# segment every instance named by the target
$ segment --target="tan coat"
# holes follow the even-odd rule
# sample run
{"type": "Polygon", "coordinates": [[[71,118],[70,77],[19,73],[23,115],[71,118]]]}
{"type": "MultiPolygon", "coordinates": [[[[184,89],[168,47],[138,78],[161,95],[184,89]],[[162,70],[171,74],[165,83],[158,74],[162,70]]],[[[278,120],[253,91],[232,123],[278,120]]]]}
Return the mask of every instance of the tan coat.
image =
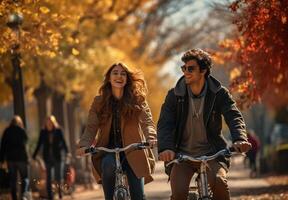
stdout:
{"type": "MultiPolygon", "coordinates": [[[[142,108],[141,112],[139,112],[138,116],[128,120],[121,116],[121,134],[124,147],[132,143],[134,143],[148,140],[149,139],[156,139],[156,133],[155,126],[152,120],[152,117],[150,109],[147,103],[145,103],[142,108]]],[[[99,105],[100,97],[96,96],[90,108],[86,128],[84,133],[81,137],[79,143],[79,147],[88,147],[94,144],[98,147],[103,146],[107,146],[109,141],[109,137],[112,119],[112,115],[105,124],[100,126],[98,117],[97,112],[100,110],[99,105]]],[[[154,171],[155,165],[155,159],[151,150],[152,149],[147,149],[143,150],[138,150],[130,152],[126,156],[127,160],[133,171],[138,178],[145,177],[145,183],[150,183],[153,179],[151,175],[154,171]]],[[[92,160],[94,167],[94,175],[97,182],[101,184],[101,153],[92,156],[92,160]]]]}

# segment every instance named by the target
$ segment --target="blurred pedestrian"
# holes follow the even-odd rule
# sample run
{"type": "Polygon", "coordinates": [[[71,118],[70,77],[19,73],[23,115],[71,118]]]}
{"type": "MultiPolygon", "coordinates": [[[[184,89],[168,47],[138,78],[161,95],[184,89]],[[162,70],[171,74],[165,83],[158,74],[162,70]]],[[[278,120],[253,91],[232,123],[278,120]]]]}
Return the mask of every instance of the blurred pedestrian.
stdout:
{"type": "Polygon", "coordinates": [[[56,182],[56,186],[60,200],[62,197],[61,185],[63,182],[64,164],[68,151],[67,147],[62,130],[59,126],[55,116],[51,115],[46,120],[44,128],[40,132],[40,134],[36,148],[33,154],[33,159],[36,159],[36,156],[41,147],[43,148],[43,159],[45,164],[46,170],[46,183],[47,195],[49,200],[53,199],[52,184],[52,171],[54,171],[54,178],[56,182]]]}
{"type": "Polygon", "coordinates": [[[28,198],[29,181],[28,174],[28,155],[26,147],[28,138],[26,132],[24,128],[23,122],[20,116],[15,115],[11,121],[9,126],[4,130],[3,136],[1,141],[0,156],[0,164],[3,165],[3,162],[6,161],[8,166],[8,170],[10,182],[11,194],[13,200],[17,200],[17,174],[20,173],[21,185],[21,199],[23,200],[28,198]]]}
{"type": "Polygon", "coordinates": [[[246,154],[249,161],[250,175],[250,177],[255,177],[257,174],[256,160],[258,152],[259,152],[260,146],[260,142],[258,138],[253,130],[248,130],[250,131],[247,131],[248,142],[251,143],[252,147],[246,154]]]}

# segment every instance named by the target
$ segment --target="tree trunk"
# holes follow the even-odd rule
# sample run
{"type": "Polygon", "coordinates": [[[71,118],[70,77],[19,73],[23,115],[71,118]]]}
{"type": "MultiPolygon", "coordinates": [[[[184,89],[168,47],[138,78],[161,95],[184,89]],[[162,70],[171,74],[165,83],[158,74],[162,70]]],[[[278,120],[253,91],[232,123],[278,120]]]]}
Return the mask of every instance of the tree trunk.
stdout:
{"type": "Polygon", "coordinates": [[[77,124],[76,126],[76,122],[77,123],[75,119],[75,112],[77,104],[76,100],[73,100],[67,104],[67,110],[68,124],[68,129],[70,134],[69,137],[70,145],[72,157],[75,157],[76,143],[76,132],[75,132],[77,124]]]}
{"type": "Polygon", "coordinates": [[[56,118],[59,124],[63,129],[64,132],[65,130],[64,131],[65,128],[64,111],[64,95],[61,94],[56,91],[54,91],[52,97],[52,113],[56,118]]]}
{"type": "Polygon", "coordinates": [[[49,95],[49,90],[50,90],[42,78],[41,81],[41,82],[39,87],[34,91],[34,95],[37,101],[38,115],[38,125],[40,130],[43,125],[44,125],[46,117],[47,117],[47,99],[49,95]]]}

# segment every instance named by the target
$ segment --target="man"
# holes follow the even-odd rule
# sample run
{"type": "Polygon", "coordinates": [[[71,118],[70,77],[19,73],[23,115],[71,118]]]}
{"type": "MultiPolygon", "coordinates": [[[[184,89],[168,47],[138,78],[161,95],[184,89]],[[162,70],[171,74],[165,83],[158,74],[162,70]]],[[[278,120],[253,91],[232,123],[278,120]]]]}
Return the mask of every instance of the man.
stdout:
{"type": "MultiPolygon", "coordinates": [[[[223,115],[226,122],[229,127],[234,147],[240,152],[247,152],[250,147],[246,136],[244,120],[239,110],[238,110],[227,89],[222,86],[218,80],[209,75],[212,64],[211,56],[206,52],[200,49],[193,49],[186,52],[181,59],[185,64],[181,68],[184,74],[179,80],[174,88],[169,91],[166,97],[164,104],[162,105],[160,117],[158,123],[158,143],[159,159],[163,161],[167,162],[175,158],[176,153],[184,153],[195,157],[203,155],[211,155],[222,149],[227,148],[227,143],[221,134],[222,124],[222,119],[221,115],[223,115]]],[[[213,193],[213,199],[230,200],[229,189],[227,183],[226,175],[229,164],[228,158],[220,157],[217,160],[208,162],[209,166],[208,173],[208,181],[213,193]]],[[[170,177],[172,194],[171,199],[176,200],[187,200],[190,181],[199,164],[193,164],[184,162],[179,164],[174,164],[171,170],[170,177]]]]}
{"type": "Polygon", "coordinates": [[[6,161],[8,165],[9,181],[10,189],[11,196],[13,200],[17,200],[17,182],[18,184],[17,176],[18,172],[20,174],[21,182],[21,199],[25,200],[29,198],[29,190],[28,157],[28,153],[26,147],[28,139],[26,131],[25,131],[23,122],[20,116],[16,115],[12,119],[9,126],[4,130],[3,135],[1,142],[0,149],[0,168],[2,164],[3,166],[3,162],[6,161]]]}

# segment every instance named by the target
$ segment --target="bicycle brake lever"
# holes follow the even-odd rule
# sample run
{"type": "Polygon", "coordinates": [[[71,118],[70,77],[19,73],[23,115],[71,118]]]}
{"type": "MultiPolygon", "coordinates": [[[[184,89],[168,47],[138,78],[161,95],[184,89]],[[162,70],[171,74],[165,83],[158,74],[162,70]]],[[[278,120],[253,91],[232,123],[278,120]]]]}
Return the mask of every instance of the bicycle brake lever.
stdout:
{"type": "Polygon", "coordinates": [[[183,155],[181,153],[178,157],[178,162],[183,162],[184,160],[183,155]]]}
{"type": "Polygon", "coordinates": [[[179,163],[179,161],[178,160],[175,160],[171,161],[164,165],[167,166],[168,166],[174,163],[180,164],[179,163]]]}
{"type": "Polygon", "coordinates": [[[226,148],[225,156],[231,157],[233,153],[234,153],[238,152],[236,148],[232,146],[230,147],[227,149],[226,148]]]}
{"type": "Polygon", "coordinates": [[[150,143],[148,142],[141,142],[137,147],[138,151],[139,150],[145,149],[150,146],[150,143]]]}
{"type": "Polygon", "coordinates": [[[140,145],[142,146],[137,146],[137,150],[142,150],[146,148],[146,146],[144,146],[140,145]]]}
{"type": "Polygon", "coordinates": [[[85,154],[86,153],[96,154],[98,152],[95,148],[91,146],[90,148],[89,146],[89,148],[85,150],[85,154]]]}
{"type": "Polygon", "coordinates": [[[142,142],[141,146],[142,145],[146,147],[151,145],[150,144],[149,142],[142,142]]]}

